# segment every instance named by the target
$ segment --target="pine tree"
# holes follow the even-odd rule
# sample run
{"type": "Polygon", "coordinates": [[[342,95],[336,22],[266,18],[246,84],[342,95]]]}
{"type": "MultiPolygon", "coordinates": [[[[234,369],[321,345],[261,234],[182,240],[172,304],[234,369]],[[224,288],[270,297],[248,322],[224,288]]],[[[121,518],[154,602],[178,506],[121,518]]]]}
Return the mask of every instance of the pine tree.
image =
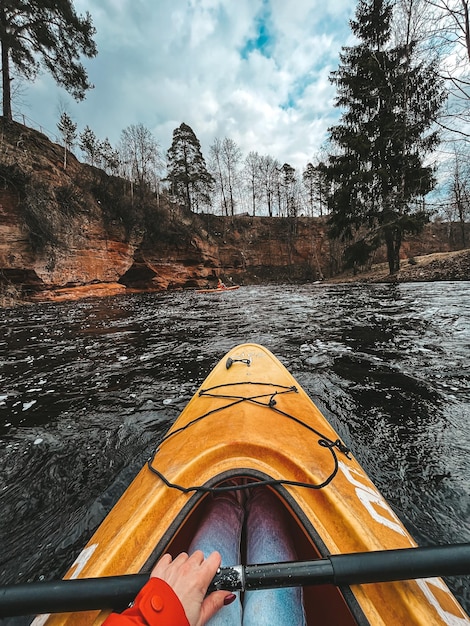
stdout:
{"type": "Polygon", "coordinates": [[[201,206],[210,204],[214,181],[206,166],[205,160],[202,154],[200,143],[191,127],[183,123],[173,131],[173,139],[172,144],[167,153],[168,168],[167,179],[170,183],[172,194],[183,203],[188,210],[197,210],[201,206]]]}
{"type": "Polygon", "coordinates": [[[349,260],[353,263],[365,261],[373,250],[385,241],[390,274],[398,272],[400,247],[405,234],[419,231],[429,218],[428,212],[417,207],[417,200],[425,196],[435,185],[433,167],[424,164],[424,159],[438,144],[438,135],[431,128],[444,99],[442,83],[432,62],[415,62],[413,42],[391,48],[390,43],[393,4],[387,0],[359,0],[355,19],[351,23],[352,30],[360,42],[357,46],[343,48],[340,67],[330,78],[337,88],[336,105],[344,110],[340,123],[330,129],[330,138],[337,150],[320,170],[330,185],[329,205],[331,212],[329,220],[331,236],[354,243],[348,248],[349,260]]]}
{"type": "Polygon", "coordinates": [[[99,152],[101,159],[102,165],[107,172],[116,175],[118,174],[120,165],[120,158],[119,151],[112,146],[107,136],[103,141],[99,143],[99,152]]]}
{"type": "Polygon", "coordinates": [[[95,134],[91,128],[87,125],[79,136],[79,147],[85,155],[86,162],[91,164],[93,166],[97,164],[100,154],[100,144],[95,134]]]}
{"type": "Polygon", "coordinates": [[[64,157],[63,166],[65,171],[67,164],[67,152],[71,150],[76,138],[76,130],[77,126],[66,112],[62,112],[59,123],[57,125],[58,129],[61,133],[64,145],[64,157]]]}
{"type": "Polygon", "coordinates": [[[80,54],[92,59],[97,52],[93,37],[95,32],[89,12],[85,17],[77,16],[71,0],[58,0],[54,2],[41,0],[2,0],[0,4],[0,34],[2,65],[3,117],[12,120],[10,63],[14,65],[19,74],[33,81],[42,65],[52,74],[58,84],[62,86],[78,100],[82,100],[86,91],[91,88],[84,66],[78,60],[80,54]]]}
{"type": "Polygon", "coordinates": [[[282,176],[281,183],[283,189],[285,213],[288,217],[297,217],[296,187],[297,185],[296,173],[295,169],[289,163],[284,163],[281,169],[282,176]]]}

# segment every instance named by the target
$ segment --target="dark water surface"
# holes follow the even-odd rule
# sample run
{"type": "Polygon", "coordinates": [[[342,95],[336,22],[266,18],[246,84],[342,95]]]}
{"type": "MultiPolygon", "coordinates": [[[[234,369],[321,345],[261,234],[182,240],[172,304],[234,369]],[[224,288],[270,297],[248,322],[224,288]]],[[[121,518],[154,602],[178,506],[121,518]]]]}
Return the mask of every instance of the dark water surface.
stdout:
{"type": "MultiPolygon", "coordinates": [[[[216,362],[234,345],[248,341],[264,344],[285,364],[337,430],[420,544],[470,542],[470,282],[421,284],[248,287],[215,296],[187,292],[123,296],[69,303],[48,303],[0,311],[0,580],[3,584],[61,577],[216,362]]],[[[469,613],[470,609],[470,577],[447,581],[469,613]]]]}

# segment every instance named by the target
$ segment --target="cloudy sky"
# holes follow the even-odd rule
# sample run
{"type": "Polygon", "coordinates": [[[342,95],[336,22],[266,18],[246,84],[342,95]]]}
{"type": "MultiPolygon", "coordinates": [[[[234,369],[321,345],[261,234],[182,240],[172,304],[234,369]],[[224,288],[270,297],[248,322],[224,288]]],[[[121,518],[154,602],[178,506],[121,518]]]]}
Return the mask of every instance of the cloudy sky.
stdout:
{"type": "Polygon", "coordinates": [[[251,150],[270,155],[301,170],[320,151],[328,127],[337,120],[338,111],[333,106],[335,90],[328,80],[329,73],[338,67],[340,49],[351,42],[349,19],[354,15],[356,0],[75,0],[74,4],[78,14],[90,13],[96,30],[97,58],[84,60],[89,76],[95,86],[83,102],[77,103],[45,73],[32,84],[25,84],[21,99],[13,108],[20,122],[19,112],[27,116],[26,123],[56,133],[60,112],[65,110],[77,124],[78,133],[88,124],[100,140],[108,137],[112,145],[116,145],[124,128],[140,122],[153,133],[164,155],[171,144],[173,130],[183,122],[190,125],[199,139],[205,156],[216,137],[233,139],[245,155],[251,150]]]}

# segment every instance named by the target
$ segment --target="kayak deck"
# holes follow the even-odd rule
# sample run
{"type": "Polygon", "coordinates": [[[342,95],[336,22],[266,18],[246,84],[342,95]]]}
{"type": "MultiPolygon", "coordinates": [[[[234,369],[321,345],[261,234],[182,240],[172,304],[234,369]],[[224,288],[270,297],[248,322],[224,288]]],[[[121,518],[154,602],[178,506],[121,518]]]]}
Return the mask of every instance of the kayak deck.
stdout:
{"type": "MultiPolygon", "coordinates": [[[[267,482],[289,514],[291,534],[300,560],[315,559],[325,555],[412,547],[416,544],[378,491],[327,421],[283,365],[266,349],[255,344],[245,344],[232,349],[212,371],[159,445],[154,456],[140,472],[98,529],[65,577],[97,577],[149,571],[160,555],[167,551],[174,555],[187,549],[209,497],[207,491],[230,477],[241,477],[254,482],[267,482]]],[[[456,626],[470,623],[458,603],[440,579],[357,585],[340,589],[333,586],[305,587],[304,594],[307,623],[344,626],[358,624],[408,625],[449,624],[456,626]]],[[[46,624],[100,624],[110,611],[51,616],[46,624]]]]}

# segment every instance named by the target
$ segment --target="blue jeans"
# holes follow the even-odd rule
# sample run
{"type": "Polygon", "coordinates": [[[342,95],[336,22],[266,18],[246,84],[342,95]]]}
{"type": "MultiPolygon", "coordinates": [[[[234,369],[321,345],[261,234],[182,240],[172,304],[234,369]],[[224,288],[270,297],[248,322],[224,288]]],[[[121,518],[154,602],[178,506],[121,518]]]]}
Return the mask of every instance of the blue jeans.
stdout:
{"type": "MultiPolygon", "coordinates": [[[[246,506],[246,527],[247,563],[258,563],[292,561],[296,558],[285,517],[286,513],[277,498],[268,488],[252,488],[246,506]]],[[[280,589],[249,591],[245,593],[242,607],[239,594],[236,601],[220,610],[207,624],[211,626],[274,626],[279,625],[302,626],[306,624],[303,608],[301,587],[280,589]]],[[[222,557],[222,567],[241,563],[240,542],[245,512],[235,499],[226,495],[219,495],[213,498],[189,549],[190,553],[198,549],[202,550],[206,557],[214,550],[219,551],[222,557]]]]}

